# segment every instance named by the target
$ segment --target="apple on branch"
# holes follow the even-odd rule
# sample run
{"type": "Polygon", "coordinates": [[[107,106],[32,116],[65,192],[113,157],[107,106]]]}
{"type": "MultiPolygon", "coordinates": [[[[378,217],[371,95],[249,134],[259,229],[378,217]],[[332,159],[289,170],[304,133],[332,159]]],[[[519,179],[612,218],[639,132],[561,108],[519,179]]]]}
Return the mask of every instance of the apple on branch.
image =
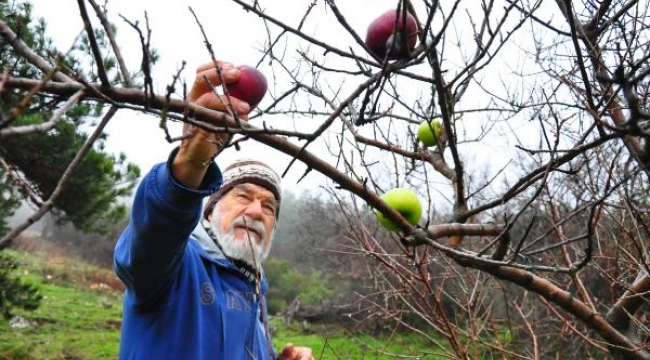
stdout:
{"type": "Polygon", "coordinates": [[[367,30],[365,42],[369,49],[378,57],[391,59],[408,58],[416,46],[418,30],[415,18],[407,10],[405,22],[402,11],[395,9],[391,9],[381,15],[373,21],[372,21],[367,30]]]}
{"type": "Polygon", "coordinates": [[[251,110],[259,104],[265,95],[267,90],[267,82],[266,78],[262,72],[256,68],[246,65],[242,65],[237,67],[240,69],[240,77],[238,81],[233,83],[229,83],[225,85],[229,95],[246,102],[249,104],[251,110]]]}
{"type": "Polygon", "coordinates": [[[427,147],[432,147],[437,145],[440,139],[441,133],[441,123],[439,119],[434,119],[430,121],[423,121],[419,126],[417,134],[418,139],[427,147]]]}
{"type": "MultiPolygon", "coordinates": [[[[414,226],[419,222],[422,214],[422,208],[421,203],[417,195],[411,190],[404,188],[395,188],[388,191],[381,196],[381,199],[388,205],[402,215],[407,222],[414,226]]],[[[382,214],[381,212],[377,211],[376,216],[380,224],[389,231],[394,231],[396,232],[401,230],[396,224],[382,214]]]]}

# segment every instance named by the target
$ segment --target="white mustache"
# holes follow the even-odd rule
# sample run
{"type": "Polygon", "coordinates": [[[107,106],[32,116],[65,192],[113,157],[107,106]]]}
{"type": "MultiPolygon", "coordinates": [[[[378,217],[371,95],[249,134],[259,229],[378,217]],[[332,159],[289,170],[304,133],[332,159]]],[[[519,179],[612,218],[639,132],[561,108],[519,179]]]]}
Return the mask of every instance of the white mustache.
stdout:
{"type": "Polygon", "coordinates": [[[260,240],[267,238],[266,230],[263,223],[260,221],[251,219],[244,215],[235,219],[232,224],[232,228],[233,232],[236,227],[243,227],[260,235],[260,240]]]}

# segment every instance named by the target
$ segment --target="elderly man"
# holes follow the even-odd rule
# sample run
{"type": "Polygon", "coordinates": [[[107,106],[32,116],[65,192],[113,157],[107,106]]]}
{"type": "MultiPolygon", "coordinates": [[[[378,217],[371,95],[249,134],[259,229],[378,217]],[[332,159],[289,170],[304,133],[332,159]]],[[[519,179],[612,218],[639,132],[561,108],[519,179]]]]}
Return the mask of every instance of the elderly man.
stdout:
{"type": "MultiPolygon", "coordinates": [[[[118,240],[115,251],[115,271],[126,286],[120,350],[120,359],[227,360],[250,359],[274,359],[275,355],[267,328],[267,315],[264,295],[267,287],[260,265],[269,253],[281,198],[280,177],[270,168],[261,162],[253,160],[236,161],[222,172],[212,160],[221,150],[228,134],[215,134],[186,124],[182,144],[171,153],[167,161],[157,165],[144,177],[135,196],[130,221],[118,240]],[[210,196],[202,217],[201,205],[204,198],[210,196]]],[[[225,100],[214,93],[210,85],[237,81],[241,74],[230,63],[220,62],[222,77],[218,76],[213,63],[200,67],[188,99],[198,105],[227,112],[225,100]]],[[[286,360],[313,360],[311,349],[287,344],[276,358],[286,360]]],[[[245,121],[249,109],[247,104],[231,97],[229,105],[245,121]]]]}

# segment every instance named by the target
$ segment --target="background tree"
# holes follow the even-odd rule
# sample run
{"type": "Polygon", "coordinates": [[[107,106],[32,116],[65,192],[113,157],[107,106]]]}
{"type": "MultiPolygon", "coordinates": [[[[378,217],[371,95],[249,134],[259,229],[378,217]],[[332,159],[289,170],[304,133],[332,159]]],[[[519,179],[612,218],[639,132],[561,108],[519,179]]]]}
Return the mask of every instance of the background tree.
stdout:
{"type": "MultiPolygon", "coordinates": [[[[75,103],[61,97],[44,94],[28,94],[10,89],[0,92],[0,106],[3,116],[0,122],[0,156],[3,160],[3,172],[10,172],[17,181],[11,182],[37,206],[43,206],[48,199],[52,201],[50,207],[60,224],[70,222],[79,229],[89,232],[106,232],[115,223],[126,217],[126,207],[118,200],[130,194],[139,176],[139,168],[133,164],[128,163],[124,155],[114,156],[103,151],[106,134],[99,133],[93,142],[88,142],[87,128],[95,125],[103,107],[101,101],[75,103]],[[57,186],[73,160],[87,142],[90,146],[85,151],[84,157],[78,159],[74,175],[68,178],[66,186],[57,190],[57,186]]],[[[69,70],[96,82],[97,75],[83,69],[81,58],[89,52],[87,38],[81,40],[79,44],[65,55],[56,51],[46,35],[45,21],[32,19],[30,3],[21,1],[0,4],[0,19],[17,32],[34,56],[50,59],[55,66],[69,66],[69,70]]],[[[24,57],[18,57],[9,42],[3,41],[0,45],[0,65],[8,76],[23,77],[37,77],[40,71],[24,57]]],[[[115,68],[115,58],[105,57],[109,69],[115,68]]],[[[100,30],[96,35],[101,39],[107,39],[100,30]]],[[[14,192],[10,200],[16,201],[18,192],[14,192]]],[[[0,248],[8,245],[8,241],[0,241],[0,248]]],[[[120,78],[112,75],[114,82],[120,78]]],[[[60,75],[52,74],[55,78],[60,75]]]]}
{"type": "MultiPolygon", "coordinates": [[[[108,232],[113,224],[126,218],[126,207],[118,201],[130,194],[139,175],[138,167],[127,162],[124,155],[117,157],[103,152],[104,134],[99,133],[91,142],[83,127],[92,126],[102,109],[100,101],[77,104],[57,96],[9,90],[0,85],[0,200],[0,250],[7,247],[15,236],[50,210],[59,224],[70,223],[84,232],[108,232]],[[12,229],[7,228],[7,220],[19,206],[23,198],[41,208],[22,225],[12,229]]],[[[45,23],[32,18],[30,4],[22,1],[0,2],[0,21],[18,32],[23,43],[33,55],[52,59],[55,64],[64,56],[56,51],[45,33],[45,23]]],[[[11,318],[12,309],[18,307],[28,310],[36,309],[40,305],[41,296],[36,287],[23,281],[13,273],[19,265],[9,254],[0,251],[0,311],[5,318],[11,318]]],[[[1,41],[0,46],[0,66],[5,76],[38,77],[40,71],[25,58],[18,56],[9,42],[1,41]]],[[[84,72],[75,53],[84,54],[88,49],[83,40],[77,48],[65,55],[72,71],[84,72]]],[[[54,72],[46,76],[58,77],[54,72]]],[[[96,77],[91,75],[90,80],[95,81],[96,77]]]]}
{"type": "Polygon", "coordinates": [[[37,287],[32,284],[23,281],[16,273],[16,269],[18,268],[18,264],[15,259],[3,251],[0,255],[0,313],[6,321],[13,317],[12,311],[16,308],[21,308],[27,310],[33,310],[39,307],[42,297],[37,287]]]}
{"type": "Polygon", "coordinates": [[[14,183],[4,171],[0,171],[0,233],[3,237],[10,229],[7,219],[14,214],[15,210],[20,206],[20,202],[18,194],[16,194],[16,188],[14,183]]]}
{"type": "MultiPolygon", "coordinates": [[[[82,77],[63,61],[46,61],[47,53],[36,56],[6,20],[0,21],[0,33],[18,56],[33,65],[34,73],[1,77],[0,84],[21,99],[36,93],[74,103],[99,101],[110,106],[94,134],[120,109],[133,109],[159,116],[164,130],[170,122],[190,122],[210,130],[237,134],[233,147],[254,140],[278,150],[330,180],[328,190],[344,217],[345,232],[332,231],[333,237],[342,239],[368,264],[376,295],[366,298],[366,314],[392,329],[408,329],[447,349],[449,358],[582,358],[607,356],[624,359],[647,359],[646,296],[650,286],[647,258],[648,119],[647,104],[649,52],[648,3],[636,1],[517,1],[449,2],[396,0],[381,2],[404,18],[409,12],[417,21],[416,47],[392,59],[372,52],[363,40],[367,24],[358,24],[348,2],[308,3],[300,19],[285,20],[282,5],[269,1],[231,0],[265,27],[267,40],[260,56],[260,67],[273,77],[272,100],[250,116],[262,116],[275,126],[256,126],[186,102],[177,74],[170,74],[166,94],[156,94],[151,84],[150,52],[144,30],[134,21],[127,22],[143,42],[142,86],[130,81],[116,42],[110,41],[121,74],[120,81],[113,81],[98,33],[114,39],[108,13],[89,0],[77,2],[84,20],[94,13],[99,25],[86,20],[87,47],[94,57],[93,77],[82,77]],[[416,190],[425,206],[425,217],[413,227],[378,196],[395,186],[416,190]],[[439,117],[443,129],[437,146],[424,148],[415,135],[419,123],[439,117]],[[390,233],[377,228],[372,216],[378,210],[395,222],[401,231],[390,233]],[[329,26],[332,31],[316,33],[315,26],[329,26]]],[[[15,129],[15,124],[6,123],[2,137],[15,129]]],[[[376,9],[378,1],[367,1],[367,9],[376,9]]]]}
{"type": "MultiPolygon", "coordinates": [[[[27,310],[32,310],[38,308],[42,299],[42,295],[34,285],[23,281],[16,273],[19,264],[13,257],[4,252],[0,252],[0,312],[4,319],[11,319],[14,308],[21,308],[27,310]]],[[[6,219],[11,216],[20,204],[15,185],[1,170],[0,172],[0,237],[4,236],[10,229],[9,229],[6,219]]]]}

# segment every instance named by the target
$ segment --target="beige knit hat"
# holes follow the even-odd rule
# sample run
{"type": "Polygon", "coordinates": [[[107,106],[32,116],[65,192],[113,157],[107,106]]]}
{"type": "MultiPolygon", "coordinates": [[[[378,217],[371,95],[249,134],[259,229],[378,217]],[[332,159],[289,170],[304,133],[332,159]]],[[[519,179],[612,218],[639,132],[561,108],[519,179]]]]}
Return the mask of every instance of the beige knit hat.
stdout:
{"type": "Polygon", "coordinates": [[[266,164],[260,161],[252,159],[241,159],[235,161],[222,172],[223,179],[223,183],[219,190],[211,195],[208,200],[204,209],[204,218],[207,219],[212,212],[214,205],[229,191],[238,184],[249,183],[264,187],[273,193],[277,201],[277,205],[276,218],[279,214],[281,196],[281,180],[278,174],[266,164]]]}

